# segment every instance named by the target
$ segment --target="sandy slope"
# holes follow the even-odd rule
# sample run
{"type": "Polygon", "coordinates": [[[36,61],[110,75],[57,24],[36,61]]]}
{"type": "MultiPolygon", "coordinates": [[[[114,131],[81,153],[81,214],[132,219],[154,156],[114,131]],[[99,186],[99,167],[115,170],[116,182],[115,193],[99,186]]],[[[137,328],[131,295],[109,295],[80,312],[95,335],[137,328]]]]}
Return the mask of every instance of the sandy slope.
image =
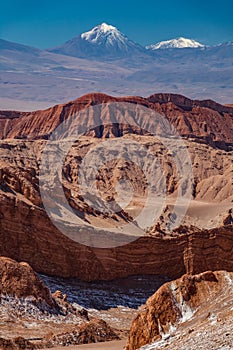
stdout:
{"type": "MultiPolygon", "coordinates": [[[[76,346],[70,346],[66,348],[69,350],[93,350],[122,350],[125,345],[126,341],[124,340],[120,340],[122,341],[117,341],[94,344],[88,344],[76,346]]],[[[58,347],[56,348],[52,348],[55,350],[64,350],[64,347],[58,347]]]]}

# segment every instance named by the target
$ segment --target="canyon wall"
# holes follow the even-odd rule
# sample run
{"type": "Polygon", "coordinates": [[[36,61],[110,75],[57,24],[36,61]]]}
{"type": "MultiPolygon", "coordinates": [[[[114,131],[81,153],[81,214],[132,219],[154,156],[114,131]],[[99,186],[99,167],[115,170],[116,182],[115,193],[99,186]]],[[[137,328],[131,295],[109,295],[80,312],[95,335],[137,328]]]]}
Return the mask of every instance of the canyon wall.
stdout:
{"type": "Polygon", "coordinates": [[[53,225],[43,209],[35,206],[11,195],[1,192],[0,197],[1,206],[0,211],[0,255],[10,257],[20,261],[25,261],[31,264],[32,268],[38,272],[52,275],[68,277],[77,277],[83,280],[110,280],[114,278],[138,274],[160,274],[175,278],[185,273],[197,273],[205,271],[223,269],[233,271],[233,226],[231,225],[210,230],[199,230],[195,232],[178,234],[174,237],[143,237],[125,246],[109,249],[93,248],[78,244],[60,233],[53,225]]]}

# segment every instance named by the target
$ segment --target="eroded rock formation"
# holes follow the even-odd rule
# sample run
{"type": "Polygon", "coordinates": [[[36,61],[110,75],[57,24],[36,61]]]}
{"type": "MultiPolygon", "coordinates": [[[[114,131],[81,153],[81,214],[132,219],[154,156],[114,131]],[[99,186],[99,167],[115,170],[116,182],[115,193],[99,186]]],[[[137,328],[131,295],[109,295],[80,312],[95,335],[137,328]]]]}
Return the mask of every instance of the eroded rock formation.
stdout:
{"type": "MultiPolygon", "coordinates": [[[[68,103],[55,106],[43,111],[28,112],[0,111],[0,139],[15,138],[23,138],[30,139],[47,138],[54,129],[63,121],[89,107],[102,104],[117,102],[123,102],[136,104],[147,107],[164,116],[174,125],[181,136],[192,137],[205,140],[207,142],[223,146],[233,142],[233,108],[228,106],[223,106],[210,100],[202,101],[194,101],[180,95],[170,94],[156,94],[147,98],[137,97],[122,97],[118,98],[102,94],[95,93],[86,95],[68,103]]],[[[121,125],[112,126],[110,117],[105,118],[105,124],[109,119],[109,126],[106,131],[103,127],[100,132],[95,131],[95,136],[99,137],[106,136],[109,132],[109,127],[112,134],[116,136],[122,135],[125,133],[138,133],[137,127],[135,130],[124,125],[122,130],[121,125]]],[[[93,123],[93,115],[89,115],[87,119],[77,117],[77,130],[81,131],[86,128],[91,131],[93,123]]],[[[138,124],[138,121],[132,116],[126,120],[133,122],[130,125],[138,124]]],[[[100,114],[100,124],[102,118],[100,114]]],[[[150,129],[149,124],[146,129],[150,129]]]]}
{"type": "MultiPolygon", "coordinates": [[[[167,335],[167,338],[181,324],[186,322],[192,320],[191,326],[194,327],[202,322],[211,315],[212,311],[214,316],[221,312],[221,301],[225,301],[232,299],[232,292],[233,274],[222,271],[214,272],[208,271],[198,275],[184,275],[179,279],[165,284],[152,296],[148,300],[145,306],[142,306],[137,316],[133,321],[127,345],[125,350],[136,350],[147,344],[155,342],[163,338],[167,335]]],[[[171,342],[171,348],[176,348],[177,343],[175,338],[173,346],[171,342]]],[[[155,349],[163,348],[161,343],[157,348],[156,343],[154,345],[155,349]]],[[[211,331],[208,337],[212,338],[211,331]]]]}
{"type": "Polygon", "coordinates": [[[81,325],[70,331],[65,333],[58,334],[52,337],[48,344],[55,345],[66,346],[71,345],[88,344],[92,343],[105,342],[113,340],[118,340],[120,339],[116,331],[109,326],[105,321],[97,319],[92,319],[90,322],[81,324],[81,325]]]}
{"type": "Polygon", "coordinates": [[[63,345],[79,344],[83,344],[113,340],[119,340],[120,330],[116,330],[111,327],[104,321],[98,318],[89,317],[87,310],[78,305],[75,306],[68,301],[68,296],[59,291],[52,294],[48,288],[42,283],[29,264],[22,262],[19,263],[9,258],[4,257],[0,257],[0,316],[1,320],[0,341],[0,349],[4,349],[12,350],[45,348],[63,345]],[[10,328],[7,324],[10,323],[10,328]]]}
{"type": "Polygon", "coordinates": [[[55,307],[56,305],[55,301],[52,297],[50,292],[48,288],[44,286],[33,270],[28,263],[22,262],[19,263],[9,258],[4,257],[0,257],[0,294],[21,298],[33,297],[35,301],[46,302],[48,306],[55,307]]]}

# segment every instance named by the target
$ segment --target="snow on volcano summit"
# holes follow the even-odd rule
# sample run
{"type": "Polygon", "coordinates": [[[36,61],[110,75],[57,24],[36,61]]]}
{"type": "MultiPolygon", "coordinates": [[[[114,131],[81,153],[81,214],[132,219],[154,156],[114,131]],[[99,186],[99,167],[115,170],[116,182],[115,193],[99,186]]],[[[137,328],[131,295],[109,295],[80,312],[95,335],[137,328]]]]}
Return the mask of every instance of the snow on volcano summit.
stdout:
{"type": "Polygon", "coordinates": [[[117,45],[118,47],[123,49],[126,48],[130,40],[115,27],[111,25],[105,24],[107,23],[102,23],[91,30],[80,35],[82,39],[94,44],[101,45],[112,46],[117,45]]]}
{"type": "Polygon", "coordinates": [[[181,37],[179,38],[159,42],[153,45],[148,46],[145,48],[152,50],[162,49],[177,48],[201,48],[206,46],[192,39],[184,38],[185,37],[181,37]]]}
{"type": "Polygon", "coordinates": [[[90,57],[94,57],[96,58],[106,56],[111,57],[119,57],[127,55],[135,54],[137,52],[144,52],[144,48],[138,44],[130,40],[127,36],[122,33],[115,27],[105,23],[103,23],[90,30],[68,41],[60,47],[52,49],[51,51],[68,55],[72,56],[89,58],[90,57]]]}

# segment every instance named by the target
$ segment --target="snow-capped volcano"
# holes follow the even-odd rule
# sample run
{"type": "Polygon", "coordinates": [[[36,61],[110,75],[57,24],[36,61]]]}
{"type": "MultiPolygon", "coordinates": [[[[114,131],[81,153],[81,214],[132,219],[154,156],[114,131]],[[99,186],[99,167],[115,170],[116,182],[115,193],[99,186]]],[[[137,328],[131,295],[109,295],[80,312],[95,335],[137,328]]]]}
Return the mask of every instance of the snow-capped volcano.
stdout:
{"type": "Polygon", "coordinates": [[[153,45],[152,45],[145,47],[150,50],[164,49],[175,48],[180,48],[178,49],[185,48],[201,48],[206,46],[192,39],[189,39],[182,37],[179,38],[159,42],[153,45]]]}
{"type": "Polygon", "coordinates": [[[68,41],[63,45],[59,47],[49,50],[58,53],[77,57],[88,58],[93,58],[114,57],[114,58],[127,56],[137,52],[142,52],[146,49],[132,41],[115,27],[105,23],[103,23],[86,32],[68,41]]]}
{"type": "Polygon", "coordinates": [[[128,41],[129,41],[127,37],[122,34],[117,28],[111,25],[105,24],[107,23],[102,23],[91,30],[82,34],[81,33],[81,38],[91,43],[100,45],[103,44],[107,46],[114,46],[115,44],[120,45],[127,46],[128,41]]]}

